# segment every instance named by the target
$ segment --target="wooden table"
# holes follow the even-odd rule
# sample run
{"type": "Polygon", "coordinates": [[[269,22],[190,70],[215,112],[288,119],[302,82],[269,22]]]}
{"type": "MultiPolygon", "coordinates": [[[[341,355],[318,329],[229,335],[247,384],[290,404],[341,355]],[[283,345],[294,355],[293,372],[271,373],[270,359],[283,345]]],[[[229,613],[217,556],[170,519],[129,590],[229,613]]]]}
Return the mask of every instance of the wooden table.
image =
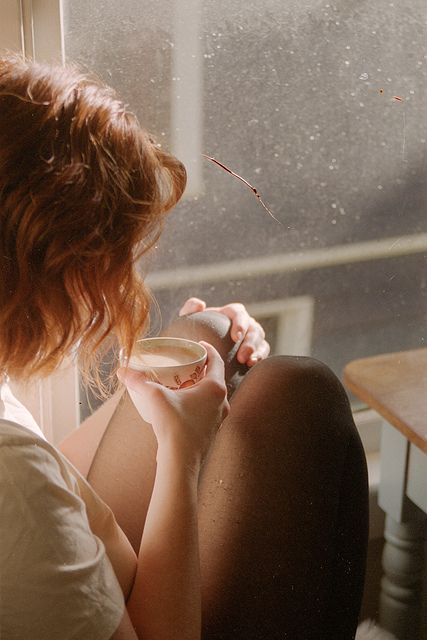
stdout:
{"type": "Polygon", "coordinates": [[[380,598],[380,625],[394,633],[399,640],[418,640],[421,636],[421,620],[423,571],[427,516],[427,348],[363,358],[350,362],[344,370],[344,381],[349,390],[384,418],[381,441],[380,483],[378,497],[379,506],[386,512],[385,529],[385,543],[382,561],[383,573],[380,598]]]}

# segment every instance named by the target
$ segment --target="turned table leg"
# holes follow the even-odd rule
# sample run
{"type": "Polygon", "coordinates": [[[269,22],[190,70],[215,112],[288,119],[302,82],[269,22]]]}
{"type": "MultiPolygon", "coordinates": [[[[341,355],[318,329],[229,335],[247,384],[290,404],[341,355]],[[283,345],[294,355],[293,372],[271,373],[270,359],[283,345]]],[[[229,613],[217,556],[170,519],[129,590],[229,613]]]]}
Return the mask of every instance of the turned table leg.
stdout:
{"type": "Polygon", "coordinates": [[[424,557],[424,525],[419,522],[411,522],[399,523],[387,514],[385,528],[385,543],[382,561],[384,574],[381,583],[380,606],[380,622],[381,626],[393,633],[400,640],[418,640],[420,636],[420,621],[424,557]]]}
{"type": "MultiPolygon", "coordinates": [[[[408,478],[412,478],[415,468],[412,462],[411,446],[405,436],[384,421],[381,443],[381,465],[378,501],[386,515],[384,536],[385,542],[382,561],[383,569],[383,576],[381,584],[379,621],[381,626],[393,633],[400,640],[419,640],[422,604],[422,591],[424,555],[425,523],[425,509],[421,502],[414,496],[419,505],[409,500],[407,494],[408,478]]],[[[425,461],[423,457],[421,469],[425,471],[425,461]]],[[[425,483],[423,478],[421,492],[423,496],[425,483]]],[[[411,480],[411,486],[418,484],[411,480]]]]}

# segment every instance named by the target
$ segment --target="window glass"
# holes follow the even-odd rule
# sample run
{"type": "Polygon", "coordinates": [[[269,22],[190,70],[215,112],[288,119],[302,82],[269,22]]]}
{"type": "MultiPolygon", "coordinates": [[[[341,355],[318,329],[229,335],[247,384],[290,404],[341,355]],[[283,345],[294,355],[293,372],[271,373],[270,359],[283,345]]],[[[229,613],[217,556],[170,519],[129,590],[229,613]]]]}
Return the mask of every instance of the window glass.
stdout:
{"type": "Polygon", "coordinates": [[[164,325],[189,294],[199,296],[214,304],[237,300],[247,303],[265,323],[275,352],[311,354],[328,363],[340,375],[346,361],[376,353],[424,346],[426,337],[427,225],[427,121],[425,110],[427,87],[427,10],[425,0],[415,0],[336,3],[318,0],[202,0],[174,1],[120,0],[64,1],[66,57],[96,72],[117,90],[159,142],[183,159],[190,175],[188,193],[172,213],[163,236],[150,261],[150,281],[161,308],[164,325]],[[272,218],[247,185],[201,155],[213,156],[254,186],[279,222],[272,218]]]}

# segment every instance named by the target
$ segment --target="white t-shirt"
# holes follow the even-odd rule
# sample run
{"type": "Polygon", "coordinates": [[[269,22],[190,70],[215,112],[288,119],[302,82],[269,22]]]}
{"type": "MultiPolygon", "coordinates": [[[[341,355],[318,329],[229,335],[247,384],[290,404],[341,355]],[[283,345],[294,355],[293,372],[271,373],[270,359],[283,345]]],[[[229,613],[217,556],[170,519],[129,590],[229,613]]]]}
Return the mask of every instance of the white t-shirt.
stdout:
{"type": "Polygon", "coordinates": [[[1,384],[0,389],[0,640],[108,640],[117,628],[124,612],[124,597],[102,541],[95,533],[102,525],[107,528],[111,513],[108,508],[60,452],[47,442],[31,415],[13,396],[7,384],[1,384]]]}

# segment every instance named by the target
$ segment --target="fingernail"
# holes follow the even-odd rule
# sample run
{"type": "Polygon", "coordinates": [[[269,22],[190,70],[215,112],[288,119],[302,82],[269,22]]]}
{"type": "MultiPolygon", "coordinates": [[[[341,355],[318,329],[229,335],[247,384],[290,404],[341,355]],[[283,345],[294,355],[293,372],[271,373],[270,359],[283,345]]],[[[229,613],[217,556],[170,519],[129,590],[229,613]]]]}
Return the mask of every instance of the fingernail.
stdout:
{"type": "Polygon", "coordinates": [[[237,341],[241,341],[243,337],[243,333],[240,329],[240,331],[238,331],[236,335],[236,339],[237,341]]]}

